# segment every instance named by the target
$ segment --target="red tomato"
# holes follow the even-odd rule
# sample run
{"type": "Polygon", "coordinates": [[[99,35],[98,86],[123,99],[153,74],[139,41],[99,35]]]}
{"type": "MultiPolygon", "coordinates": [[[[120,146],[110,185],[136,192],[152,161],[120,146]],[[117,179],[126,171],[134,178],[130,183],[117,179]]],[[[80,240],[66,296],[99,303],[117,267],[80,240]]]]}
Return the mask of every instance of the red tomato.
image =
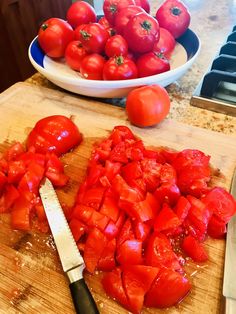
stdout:
{"type": "Polygon", "coordinates": [[[166,117],[169,112],[170,106],[170,100],[168,94],[164,88],[160,86],[156,85],[152,85],[150,86],[146,86],[134,89],[128,94],[126,102],[126,111],[129,119],[131,123],[140,127],[152,126],[162,121],[166,117]]]}
{"type": "Polygon", "coordinates": [[[176,43],[175,39],[171,33],[167,30],[161,27],[160,28],[160,36],[159,40],[154,43],[153,51],[155,52],[159,52],[163,53],[166,57],[170,58],[171,54],[173,51],[175,47],[176,43]]]}
{"type": "Polygon", "coordinates": [[[172,306],[178,304],[189,292],[191,288],[191,285],[187,278],[172,270],[163,268],[160,272],[150,289],[147,293],[145,297],[145,305],[148,307],[154,307],[163,308],[172,306]]]}
{"type": "Polygon", "coordinates": [[[145,12],[141,12],[131,17],[124,30],[124,37],[127,41],[130,49],[135,52],[142,53],[148,52],[152,50],[155,42],[159,39],[159,26],[157,20],[150,15],[145,12]]]}
{"type": "Polygon", "coordinates": [[[189,27],[190,21],[190,14],[187,8],[183,2],[179,0],[166,0],[159,8],[156,13],[156,18],[159,23],[160,27],[162,27],[166,29],[176,38],[180,37],[187,29],[189,27]]]}
{"type": "Polygon", "coordinates": [[[117,14],[121,9],[125,8],[129,5],[135,5],[135,4],[134,0],[104,0],[103,7],[104,14],[109,23],[113,26],[115,23],[115,19],[117,14]]]}
{"type": "Polygon", "coordinates": [[[94,9],[88,2],[82,1],[76,1],[70,6],[67,12],[67,20],[73,28],[75,28],[80,25],[82,24],[86,24],[96,22],[96,14],[94,9]]]}
{"type": "Polygon", "coordinates": [[[45,21],[40,27],[38,34],[38,41],[40,46],[45,53],[49,56],[53,58],[59,58],[64,56],[65,50],[69,42],[74,39],[74,32],[70,24],[63,20],[58,18],[52,18],[45,21]]]}
{"type": "Polygon", "coordinates": [[[203,246],[199,241],[192,236],[191,235],[187,235],[189,236],[185,237],[182,243],[182,248],[187,255],[197,262],[206,262],[208,259],[208,255],[203,246]]]}
{"type": "Polygon", "coordinates": [[[135,4],[138,6],[142,7],[147,13],[150,13],[150,4],[148,0],[135,0],[135,4]]]}
{"type": "Polygon", "coordinates": [[[91,23],[83,26],[80,30],[78,36],[78,40],[80,40],[83,45],[87,51],[87,52],[92,53],[102,53],[104,50],[106,42],[109,37],[108,33],[104,27],[98,23],[91,23]]]}
{"type": "Polygon", "coordinates": [[[127,56],[128,52],[128,45],[125,39],[120,35],[115,35],[108,39],[105,46],[105,52],[108,57],[113,57],[122,55],[123,56],[127,56]]]}
{"type": "Polygon", "coordinates": [[[89,55],[84,58],[83,59],[81,63],[80,71],[83,77],[87,79],[94,80],[102,80],[103,78],[103,69],[106,61],[105,60],[100,54],[94,53],[89,55]]]}
{"type": "Polygon", "coordinates": [[[231,218],[236,212],[236,203],[232,195],[229,193],[224,189],[220,187],[216,187],[209,191],[210,192],[206,194],[206,196],[202,198],[202,200],[207,207],[217,218],[226,223],[228,223],[231,218]]]}
{"type": "Polygon", "coordinates": [[[30,133],[27,140],[27,147],[35,147],[36,151],[40,153],[54,152],[55,154],[60,155],[65,153],[80,143],[82,139],[82,137],[76,125],[68,118],[64,116],[58,115],[54,115],[42,119],[37,122],[33,129],[30,133]]]}
{"type": "Polygon", "coordinates": [[[102,25],[108,32],[110,36],[112,36],[116,34],[116,32],[114,28],[112,28],[107,19],[104,16],[102,17],[98,20],[98,23],[102,25]]]}
{"type": "Polygon", "coordinates": [[[134,62],[128,58],[121,56],[117,56],[119,57],[115,57],[111,58],[105,63],[103,71],[103,79],[106,80],[117,80],[132,79],[137,78],[137,68],[134,62]]]}
{"type": "Polygon", "coordinates": [[[74,70],[79,71],[80,69],[81,62],[85,56],[89,55],[81,43],[77,40],[74,41],[70,42],[67,47],[65,53],[65,58],[66,62],[69,66],[71,68],[74,70]]]}
{"type": "Polygon", "coordinates": [[[144,12],[144,10],[140,7],[136,5],[130,5],[120,10],[117,14],[115,20],[115,26],[114,26],[117,32],[117,33],[122,35],[124,34],[124,30],[131,17],[139,13],[144,12]]]}
{"type": "Polygon", "coordinates": [[[127,266],[123,266],[123,275],[122,273],[123,284],[130,304],[129,306],[132,313],[140,313],[143,306],[144,298],[145,295],[149,290],[152,284],[159,272],[159,267],[154,267],[143,265],[135,265],[129,266],[125,265],[127,266]]]}
{"type": "Polygon", "coordinates": [[[162,73],[170,70],[170,65],[169,60],[161,53],[149,52],[140,56],[137,60],[136,65],[137,63],[138,72],[138,76],[141,77],[145,77],[162,73]]]}

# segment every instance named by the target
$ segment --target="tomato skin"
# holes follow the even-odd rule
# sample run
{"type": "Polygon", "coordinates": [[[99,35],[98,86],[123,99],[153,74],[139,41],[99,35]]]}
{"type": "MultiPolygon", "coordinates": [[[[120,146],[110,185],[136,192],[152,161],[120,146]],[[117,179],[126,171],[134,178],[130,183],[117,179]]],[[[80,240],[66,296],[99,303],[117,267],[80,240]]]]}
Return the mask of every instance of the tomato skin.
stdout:
{"type": "Polygon", "coordinates": [[[58,18],[50,18],[43,23],[40,27],[38,34],[38,41],[40,46],[45,53],[50,57],[55,58],[59,58],[64,56],[65,50],[69,42],[74,39],[74,32],[70,24],[63,20],[58,18]]]}
{"type": "Polygon", "coordinates": [[[27,138],[27,147],[35,146],[36,152],[44,154],[48,152],[53,152],[59,156],[67,152],[73,148],[81,142],[82,137],[77,127],[70,119],[65,116],[57,115],[42,118],[37,122],[27,138]]]}
{"type": "Polygon", "coordinates": [[[103,71],[103,79],[106,80],[117,80],[132,79],[137,78],[137,68],[134,62],[128,58],[127,57],[119,56],[120,57],[115,57],[111,58],[105,63],[103,71]]]}
{"type": "Polygon", "coordinates": [[[115,20],[115,26],[114,26],[117,32],[117,33],[122,35],[124,34],[124,30],[127,24],[131,18],[132,17],[137,14],[145,11],[140,7],[136,5],[130,5],[125,8],[121,9],[117,14],[115,20]]]}
{"type": "Polygon", "coordinates": [[[155,52],[163,53],[166,56],[164,57],[170,58],[171,54],[173,51],[175,47],[176,43],[175,39],[173,36],[168,30],[161,27],[160,28],[160,36],[159,40],[154,43],[153,50],[155,52]]]}
{"type": "Polygon", "coordinates": [[[190,257],[196,262],[201,262],[199,263],[206,262],[208,259],[208,255],[203,246],[199,241],[192,236],[190,235],[186,236],[184,239],[181,246],[185,253],[190,257]]]}
{"type": "Polygon", "coordinates": [[[105,63],[105,59],[100,55],[96,53],[94,53],[89,55],[84,58],[83,59],[81,63],[80,70],[81,73],[84,78],[92,80],[102,80],[103,78],[103,70],[105,63]]]}
{"type": "Polygon", "coordinates": [[[145,12],[143,12],[135,15],[130,19],[126,26],[124,30],[124,38],[127,40],[129,48],[133,51],[137,53],[143,53],[148,52],[152,50],[154,45],[154,42],[158,40],[159,36],[159,25],[156,19],[155,19],[150,15],[145,12]]]}
{"type": "Polygon", "coordinates": [[[139,57],[137,61],[138,75],[140,77],[145,77],[162,73],[170,70],[170,64],[167,58],[161,53],[150,52],[144,54],[139,57]]]}
{"type": "Polygon", "coordinates": [[[190,21],[190,14],[187,8],[182,1],[178,0],[166,0],[160,7],[157,11],[156,14],[156,19],[158,20],[160,27],[162,27],[166,29],[176,38],[180,37],[187,29],[189,27],[190,21]]]}
{"type": "Polygon", "coordinates": [[[149,86],[144,86],[133,90],[128,94],[126,102],[126,111],[129,119],[131,123],[137,126],[141,127],[145,127],[154,125],[162,121],[166,117],[169,112],[170,108],[170,100],[168,94],[164,88],[160,86],[156,85],[151,85],[149,86]]]}
{"type": "Polygon", "coordinates": [[[125,8],[129,5],[135,5],[135,1],[133,0],[104,0],[103,7],[104,14],[109,23],[113,26],[115,23],[115,19],[117,14],[121,9],[125,8]]]}
{"type": "Polygon", "coordinates": [[[84,1],[76,1],[78,2],[74,2],[69,8],[67,12],[67,20],[70,25],[74,28],[82,24],[86,24],[96,22],[96,14],[94,8],[88,3],[84,1]]]}
{"type": "Polygon", "coordinates": [[[123,56],[127,56],[128,52],[128,45],[125,39],[120,35],[115,35],[113,36],[107,40],[105,47],[105,52],[108,57],[113,57],[122,55],[123,56]]]}
{"type": "Polygon", "coordinates": [[[135,0],[135,4],[138,6],[139,6],[144,9],[147,13],[150,13],[150,4],[148,0],[135,0]]]}
{"type": "Polygon", "coordinates": [[[86,24],[82,27],[80,29],[77,33],[78,41],[79,39],[88,53],[97,53],[99,54],[103,52],[105,47],[106,42],[109,37],[109,35],[105,28],[100,24],[98,23],[89,23],[91,24],[86,24]]]}
{"type": "Polygon", "coordinates": [[[71,68],[74,70],[79,71],[80,69],[81,62],[84,57],[88,55],[88,54],[82,44],[78,41],[73,41],[68,44],[68,45],[65,52],[65,58],[66,62],[69,66],[71,68]]]}
{"type": "Polygon", "coordinates": [[[146,295],[144,304],[148,307],[152,307],[163,308],[172,306],[178,303],[187,295],[191,288],[191,283],[184,277],[179,274],[179,273],[172,270],[163,268],[160,271],[157,277],[149,290],[146,295]]]}

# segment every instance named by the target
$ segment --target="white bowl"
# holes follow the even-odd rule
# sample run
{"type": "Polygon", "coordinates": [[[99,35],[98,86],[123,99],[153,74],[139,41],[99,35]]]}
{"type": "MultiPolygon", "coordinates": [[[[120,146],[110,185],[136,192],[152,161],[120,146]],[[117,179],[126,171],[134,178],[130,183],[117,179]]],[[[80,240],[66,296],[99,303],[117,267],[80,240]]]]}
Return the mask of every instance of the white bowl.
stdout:
{"type": "Polygon", "coordinates": [[[106,98],[118,98],[125,97],[129,91],[137,87],[145,85],[157,84],[165,87],[178,79],[185,74],[185,73],[191,66],[199,54],[200,48],[200,40],[194,32],[188,29],[179,39],[171,59],[171,70],[160,74],[147,77],[127,80],[106,81],[104,80],[88,80],[81,77],[79,73],[70,69],[65,63],[65,59],[55,60],[45,55],[38,43],[37,37],[30,43],[28,54],[31,62],[35,69],[43,75],[50,81],[62,88],[75,93],[87,96],[106,98]]]}

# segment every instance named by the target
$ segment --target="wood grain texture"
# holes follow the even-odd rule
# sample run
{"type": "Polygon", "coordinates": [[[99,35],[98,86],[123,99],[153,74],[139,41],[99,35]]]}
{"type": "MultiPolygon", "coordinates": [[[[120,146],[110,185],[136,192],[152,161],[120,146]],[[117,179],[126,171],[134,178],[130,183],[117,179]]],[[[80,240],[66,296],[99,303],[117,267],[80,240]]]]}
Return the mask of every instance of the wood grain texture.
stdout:
{"type": "MultiPolygon", "coordinates": [[[[82,181],[86,173],[87,161],[90,155],[93,144],[102,137],[107,136],[115,125],[128,125],[135,134],[143,139],[146,146],[167,146],[179,150],[186,148],[194,148],[199,149],[210,155],[213,167],[218,169],[213,179],[214,183],[229,188],[234,168],[236,164],[236,137],[222,134],[178,123],[167,119],[156,127],[144,129],[140,129],[130,125],[123,109],[100,103],[90,99],[78,97],[74,95],[37,87],[23,83],[18,83],[0,95],[0,151],[4,150],[13,140],[24,141],[27,135],[37,120],[48,115],[63,114],[72,118],[79,127],[83,135],[83,142],[78,148],[63,157],[63,161],[66,165],[65,171],[71,178],[68,188],[57,190],[60,201],[72,205],[74,196],[78,188],[78,184],[82,181]]],[[[62,272],[60,264],[51,236],[28,232],[12,231],[9,226],[8,215],[1,214],[0,222],[0,313],[25,313],[29,314],[40,313],[74,313],[66,277],[62,272]]],[[[209,253],[210,259],[208,263],[200,266],[188,263],[187,270],[193,284],[192,292],[178,307],[165,310],[164,313],[195,313],[201,314],[220,313],[222,304],[222,281],[225,245],[225,241],[209,239],[206,242],[206,248],[209,253]]],[[[98,305],[101,314],[122,314],[127,312],[115,302],[107,297],[103,291],[99,278],[102,274],[90,275],[86,274],[85,278],[98,305]]],[[[162,313],[164,312],[156,309],[144,309],[143,313],[162,313]]]]}

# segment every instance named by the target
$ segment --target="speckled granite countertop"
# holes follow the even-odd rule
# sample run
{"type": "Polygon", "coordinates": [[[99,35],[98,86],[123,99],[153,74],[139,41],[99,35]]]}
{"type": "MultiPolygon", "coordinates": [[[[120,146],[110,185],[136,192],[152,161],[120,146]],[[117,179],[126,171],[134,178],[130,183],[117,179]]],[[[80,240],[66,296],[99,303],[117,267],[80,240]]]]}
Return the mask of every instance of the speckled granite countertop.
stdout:
{"type": "MultiPolygon", "coordinates": [[[[234,0],[184,0],[191,13],[191,22],[190,27],[200,38],[202,46],[201,51],[196,61],[190,70],[180,79],[167,87],[171,100],[172,105],[170,111],[169,118],[174,119],[181,122],[227,134],[231,134],[236,135],[236,117],[234,117],[190,106],[190,100],[193,93],[200,80],[211,64],[215,56],[225,41],[229,33],[231,33],[233,26],[236,22],[236,1],[234,0]]],[[[58,88],[40,74],[38,72],[26,81],[37,85],[45,86],[51,88],[58,88]]],[[[154,13],[159,5],[162,1],[155,1],[151,0],[152,12],[154,13]]]]}

